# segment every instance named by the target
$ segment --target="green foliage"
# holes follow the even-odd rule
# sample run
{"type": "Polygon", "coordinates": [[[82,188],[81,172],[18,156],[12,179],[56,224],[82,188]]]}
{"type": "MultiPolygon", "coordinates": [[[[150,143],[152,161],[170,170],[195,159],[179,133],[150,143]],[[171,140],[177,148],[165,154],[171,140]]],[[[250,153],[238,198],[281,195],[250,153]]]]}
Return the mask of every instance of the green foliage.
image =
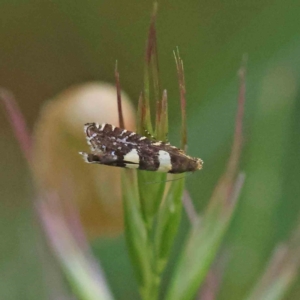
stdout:
{"type": "MultiPolygon", "coordinates": [[[[171,180],[180,179],[169,183],[166,182],[166,174],[153,172],[138,172],[135,177],[133,173],[130,181],[128,172],[123,172],[123,184],[126,239],[127,239],[129,252],[136,272],[141,294],[144,299],[155,299],[158,297],[162,274],[168,261],[171,248],[179,225],[182,207],[181,201],[184,187],[184,180],[175,175],[171,180]]],[[[141,95],[139,103],[138,122],[138,132],[143,134],[145,130],[152,134],[154,132],[157,140],[167,141],[168,127],[167,94],[164,90],[162,97],[160,99],[160,91],[156,42],[155,20],[156,18],[156,6],[155,6],[150,27],[146,50],[144,86],[144,91],[141,95]],[[154,131],[151,120],[150,105],[149,101],[151,92],[153,92],[157,110],[154,131]],[[154,89],[150,89],[151,85],[151,81],[154,89]]]]}
{"type": "MultiPolygon", "coordinates": [[[[128,172],[123,172],[123,184],[126,232],[129,252],[136,272],[143,300],[158,299],[162,273],[168,261],[172,245],[179,225],[182,208],[182,201],[185,181],[174,175],[173,180],[180,179],[167,184],[165,180],[167,175],[148,172],[137,172],[137,181],[133,175],[130,181],[128,172]]],[[[190,235],[182,252],[166,298],[170,300],[192,299],[202,283],[219,248],[228,227],[242,183],[238,181],[238,191],[234,191],[234,184],[241,152],[243,110],[245,98],[244,67],[241,71],[241,83],[235,135],[231,156],[227,169],[216,188],[207,211],[204,215],[202,221],[197,223],[191,230],[190,235]]],[[[152,78],[155,97],[159,94],[159,86],[155,26],[155,10],[150,27],[146,51],[145,78],[144,98],[140,98],[138,119],[139,131],[143,129],[152,132],[151,118],[149,102],[150,88],[150,77],[152,78]]],[[[178,50],[175,54],[181,102],[182,120],[181,141],[182,147],[186,148],[187,141],[185,108],[186,104],[185,95],[185,87],[183,63],[178,50]]],[[[167,134],[167,104],[166,91],[161,100],[157,98],[156,126],[154,131],[163,141],[167,134]]]]}
{"type": "MultiPolygon", "coordinates": [[[[299,85],[299,5],[293,1],[256,2],[244,1],[242,5],[236,1],[200,4],[193,0],[188,5],[179,3],[171,10],[162,3],[162,38],[159,42],[163,55],[169,55],[170,49],[179,44],[185,59],[189,104],[189,149],[194,153],[201,153],[205,159],[205,173],[194,176],[188,186],[193,199],[203,212],[190,231],[177,261],[174,274],[170,274],[170,285],[161,287],[169,299],[191,299],[199,287],[205,288],[204,284],[216,255],[224,250],[222,243],[237,204],[220,200],[225,194],[221,191],[213,205],[212,199],[205,208],[213,183],[223,168],[232,131],[232,117],[234,113],[233,96],[236,91],[234,76],[238,59],[245,50],[250,54],[248,93],[244,164],[247,176],[242,199],[226,240],[231,257],[220,285],[210,291],[220,300],[250,300],[299,299],[299,293],[288,294],[298,275],[298,247],[288,240],[272,254],[272,249],[295,225],[294,221],[299,209],[299,104],[297,92],[299,85]]],[[[79,82],[88,78],[99,78],[112,81],[111,71],[114,59],[122,53],[130,71],[121,70],[123,86],[131,95],[137,94],[140,87],[137,59],[141,51],[137,36],[142,36],[147,16],[145,7],[132,2],[117,1],[113,6],[98,1],[84,2],[56,1],[36,7],[33,0],[21,5],[1,4],[3,15],[2,40],[3,74],[1,82],[18,92],[22,106],[33,125],[37,100],[54,93],[72,82],[79,82]],[[41,35],[46,38],[41,48],[41,35]]],[[[177,230],[182,208],[181,199],[185,181],[179,180],[165,184],[164,174],[139,172],[138,176],[129,170],[123,178],[124,204],[127,244],[143,298],[157,298],[161,275],[170,256],[170,252],[177,230]]],[[[29,204],[22,200],[26,192],[21,188],[17,194],[16,185],[27,185],[28,172],[20,161],[9,131],[2,136],[2,156],[10,158],[2,160],[3,201],[1,202],[3,247],[1,296],[6,299],[19,299],[26,296],[31,299],[43,299],[36,294],[35,286],[42,287],[42,276],[30,277],[37,272],[30,262],[38,260],[32,255],[35,242],[29,243],[33,230],[26,230],[32,216],[24,218],[29,204]]],[[[58,258],[59,264],[78,299],[99,297],[101,291],[96,291],[98,280],[92,271],[89,278],[79,264],[84,257],[84,265],[89,265],[88,254],[75,247],[78,255],[71,256],[73,247],[68,248],[68,255],[58,258]]],[[[167,97],[162,92],[158,81],[154,82],[156,92],[151,95],[151,81],[158,60],[151,60],[151,67],[144,70],[145,88],[140,97],[138,131],[144,134],[145,127],[159,139],[165,140],[169,124],[160,120],[158,112],[152,129],[150,111],[151,101],[167,97]]],[[[164,58],[162,79],[167,80],[171,128],[178,128],[179,109],[175,112],[175,83],[172,66],[164,58]]],[[[124,286],[117,286],[112,275],[110,284],[117,299],[133,299],[123,290],[129,279],[124,281],[124,286]]],[[[13,115],[11,119],[26,158],[30,156],[29,142],[24,141],[13,115]]],[[[61,235],[57,234],[58,244],[65,245],[60,239],[61,235]]],[[[238,190],[240,178],[233,185],[238,190]]],[[[117,260],[110,263],[119,267],[117,260]]],[[[165,105],[157,106],[157,112],[165,105]]],[[[103,262],[109,259],[99,256],[103,262]]]]}

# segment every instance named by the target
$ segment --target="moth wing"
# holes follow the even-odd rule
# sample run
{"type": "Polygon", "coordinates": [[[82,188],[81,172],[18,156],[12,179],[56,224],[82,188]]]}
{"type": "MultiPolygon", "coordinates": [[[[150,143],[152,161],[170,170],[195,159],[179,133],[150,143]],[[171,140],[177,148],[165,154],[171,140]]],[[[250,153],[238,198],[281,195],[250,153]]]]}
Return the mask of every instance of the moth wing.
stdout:
{"type": "Polygon", "coordinates": [[[98,154],[88,153],[82,152],[78,153],[82,155],[85,162],[93,164],[100,164],[109,166],[122,167],[127,168],[136,169],[139,167],[139,163],[134,161],[126,160],[126,161],[119,159],[116,155],[108,154],[110,153],[98,154]]]}
{"type": "Polygon", "coordinates": [[[185,151],[181,149],[171,145],[169,144],[171,143],[157,142],[150,145],[159,150],[163,150],[171,154],[176,155],[181,155],[186,156],[186,155],[185,151]]]}

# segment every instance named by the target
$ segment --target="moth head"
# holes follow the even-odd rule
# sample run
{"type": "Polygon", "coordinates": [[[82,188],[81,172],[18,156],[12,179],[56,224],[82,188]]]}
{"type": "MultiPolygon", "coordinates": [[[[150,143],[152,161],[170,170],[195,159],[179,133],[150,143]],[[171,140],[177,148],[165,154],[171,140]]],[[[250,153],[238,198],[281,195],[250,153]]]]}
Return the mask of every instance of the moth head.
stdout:
{"type": "Polygon", "coordinates": [[[87,137],[90,137],[98,131],[98,129],[99,125],[95,123],[88,123],[84,125],[84,131],[87,137]]]}
{"type": "Polygon", "coordinates": [[[203,161],[199,158],[191,157],[190,156],[188,160],[185,160],[184,164],[183,164],[186,169],[185,170],[189,172],[193,172],[202,169],[203,165],[203,161]]]}
{"type": "Polygon", "coordinates": [[[94,157],[97,157],[93,154],[91,154],[83,152],[79,152],[80,155],[82,155],[83,159],[86,163],[99,163],[99,161],[95,160],[94,157]]]}
{"type": "Polygon", "coordinates": [[[202,169],[203,165],[203,161],[199,158],[195,158],[196,168],[196,170],[198,170],[202,169]]]}

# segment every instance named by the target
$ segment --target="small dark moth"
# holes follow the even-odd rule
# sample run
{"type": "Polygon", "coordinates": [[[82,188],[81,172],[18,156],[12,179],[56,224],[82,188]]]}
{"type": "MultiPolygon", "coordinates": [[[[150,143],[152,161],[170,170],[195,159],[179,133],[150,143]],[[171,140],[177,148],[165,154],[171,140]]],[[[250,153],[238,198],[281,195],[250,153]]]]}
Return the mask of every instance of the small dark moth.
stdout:
{"type": "Polygon", "coordinates": [[[173,173],[193,172],[202,168],[203,161],[198,158],[194,158],[186,155],[184,151],[164,142],[158,141],[154,141],[144,136],[139,135],[133,132],[107,124],[88,123],[84,125],[84,130],[88,143],[91,147],[92,153],[79,152],[87,163],[92,163],[143,170],[173,173]]]}

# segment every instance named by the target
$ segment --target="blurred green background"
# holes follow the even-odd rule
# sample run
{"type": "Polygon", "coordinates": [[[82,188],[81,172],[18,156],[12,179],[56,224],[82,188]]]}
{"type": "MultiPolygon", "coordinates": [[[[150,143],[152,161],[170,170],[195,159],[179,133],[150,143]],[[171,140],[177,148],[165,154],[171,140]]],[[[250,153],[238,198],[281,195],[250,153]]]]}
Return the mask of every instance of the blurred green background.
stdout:
{"type": "MultiPolygon", "coordinates": [[[[238,89],[237,71],[244,53],[248,53],[247,96],[245,122],[245,146],[243,155],[242,168],[246,173],[246,180],[236,214],[223,246],[227,256],[222,284],[217,299],[239,300],[247,294],[263,269],[274,247],[278,242],[287,238],[296,224],[300,207],[300,138],[300,112],[299,89],[300,65],[300,6],[298,1],[247,0],[239,1],[178,1],[160,1],[157,24],[159,55],[162,84],[168,91],[170,106],[170,141],[179,146],[179,126],[177,121],[180,116],[179,96],[175,65],[172,51],[178,46],[184,62],[186,75],[189,154],[203,158],[204,170],[187,178],[187,187],[199,212],[205,208],[214,187],[226,164],[232,141],[238,89]]],[[[71,85],[93,80],[114,82],[114,63],[118,59],[122,88],[128,93],[135,105],[142,87],[143,61],[146,37],[153,1],[110,1],[92,0],[88,1],[0,0],[0,85],[13,91],[32,130],[43,102],[71,85]]],[[[41,274],[52,261],[51,255],[46,248],[32,212],[32,202],[34,195],[30,174],[3,110],[0,110],[0,194],[0,299],[48,299],[47,282],[41,274]]],[[[117,299],[138,299],[137,288],[127,255],[123,236],[112,240],[100,239],[93,242],[93,250],[104,268],[110,287],[117,299]]],[[[300,280],[289,294],[288,299],[300,299],[300,280]]],[[[185,234],[186,223],[185,216],[177,242],[181,244],[185,234]]],[[[55,277],[57,285],[62,284],[60,278],[55,277]]]]}

